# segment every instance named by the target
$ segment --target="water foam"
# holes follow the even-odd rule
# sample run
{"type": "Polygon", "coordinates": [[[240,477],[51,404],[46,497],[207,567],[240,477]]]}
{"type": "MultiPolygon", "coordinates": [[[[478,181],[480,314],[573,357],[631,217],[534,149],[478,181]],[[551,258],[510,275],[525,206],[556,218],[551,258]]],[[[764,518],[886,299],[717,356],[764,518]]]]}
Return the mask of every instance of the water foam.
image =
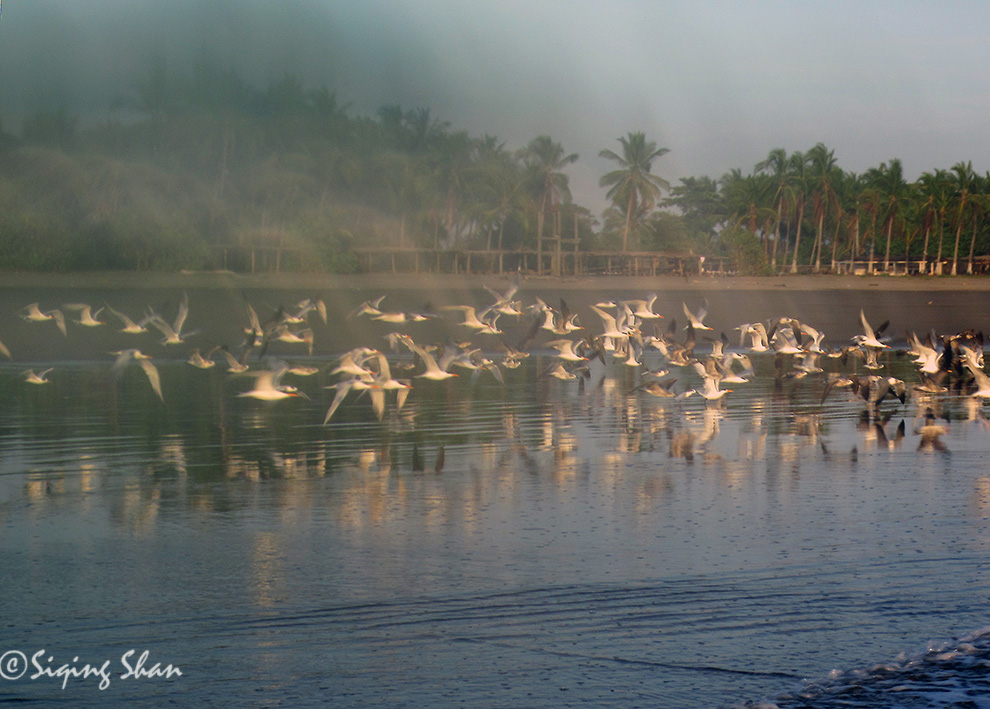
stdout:
{"type": "Polygon", "coordinates": [[[833,707],[886,707],[893,706],[911,708],[960,707],[974,709],[990,709],[990,625],[945,643],[930,643],[924,650],[914,653],[903,653],[889,661],[858,669],[832,671],[825,678],[808,683],[799,689],[768,700],[742,704],[748,709],[788,709],[794,707],[829,709],[833,707]]]}

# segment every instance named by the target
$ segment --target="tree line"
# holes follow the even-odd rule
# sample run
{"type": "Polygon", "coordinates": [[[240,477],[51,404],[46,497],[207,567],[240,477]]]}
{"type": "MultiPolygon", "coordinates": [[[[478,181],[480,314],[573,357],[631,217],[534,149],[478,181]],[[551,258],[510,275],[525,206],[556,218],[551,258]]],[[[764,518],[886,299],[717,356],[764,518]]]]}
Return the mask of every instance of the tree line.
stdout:
{"type": "Polygon", "coordinates": [[[213,268],[218,247],[275,244],[299,255],[298,267],[344,273],[358,268],[353,249],[364,246],[457,249],[541,250],[563,238],[576,240],[582,250],[671,252],[730,257],[742,273],[763,274],[802,269],[833,270],[846,260],[866,260],[886,268],[892,260],[914,259],[928,272],[950,257],[952,273],[973,269],[974,256],[987,252],[985,213],[990,200],[990,176],[977,176],[968,162],[928,173],[909,184],[896,158],[858,176],[839,169],[833,152],[821,143],[802,153],[775,149],[747,175],[736,169],[717,180],[707,177],[682,178],[675,186],[661,176],[660,161],[667,152],[642,132],[630,132],[599,153],[614,166],[599,179],[610,205],[599,217],[572,199],[567,170],[579,157],[545,134],[514,150],[493,135],[471,136],[426,109],[384,105],[372,115],[356,114],[328,88],[309,89],[289,74],[261,89],[248,85],[235,73],[201,59],[187,76],[171,75],[160,61],[109,109],[111,117],[86,127],[67,109],[31,114],[17,135],[0,130],[0,264],[7,269],[60,270],[147,269],[168,270],[213,268]]]}
{"type": "Polygon", "coordinates": [[[747,176],[735,169],[716,182],[707,178],[682,180],[667,203],[680,206],[686,218],[697,222],[703,230],[717,223],[721,239],[728,246],[734,242],[740,258],[771,272],[832,271],[847,261],[865,263],[867,268],[889,271],[893,261],[911,262],[917,272],[932,274],[973,273],[975,257],[988,254],[989,243],[986,219],[990,205],[990,173],[978,175],[970,162],[959,161],[949,169],[932,169],[911,183],[905,178],[901,161],[895,157],[859,175],[840,169],[833,151],[820,142],[804,153],[773,149],[747,176]]]}

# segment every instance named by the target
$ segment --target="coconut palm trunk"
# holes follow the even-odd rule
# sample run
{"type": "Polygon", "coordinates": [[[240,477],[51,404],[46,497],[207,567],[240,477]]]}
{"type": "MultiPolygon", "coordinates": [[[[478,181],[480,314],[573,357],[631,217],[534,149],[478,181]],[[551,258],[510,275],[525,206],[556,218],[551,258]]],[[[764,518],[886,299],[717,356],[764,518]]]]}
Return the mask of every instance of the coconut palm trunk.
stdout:
{"type": "Polygon", "coordinates": [[[954,276],[958,274],[958,258],[960,239],[961,239],[962,223],[963,203],[961,203],[959,211],[953,257],[953,261],[951,273],[954,276]]]}
{"type": "Polygon", "coordinates": [[[890,273],[890,241],[894,234],[894,218],[892,217],[887,220],[887,249],[884,253],[883,258],[883,273],[890,273]]]}
{"type": "Polygon", "coordinates": [[[973,209],[972,216],[972,225],[971,240],[968,261],[967,272],[971,276],[973,272],[973,264],[975,247],[975,243],[977,231],[977,213],[976,209],[973,209]]]}
{"type": "Polygon", "coordinates": [[[630,190],[629,200],[628,200],[623,238],[623,252],[628,252],[628,239],[632,221],[632,217],[635,207],[635,199],[636,193],[634,190],[630,190]]]}
{"type": "Polygon", "coordinates": [[[771,253],[771,268],[775,270],[776,266],[777,254],[780,235],[780,225],[782,217],[782,198],[778,201],[776,213],[776,220],[773,238],[773,247],[771,253]]]}
{"type": "Polygon", "coordinates": [[[804,206],[804,202],[801,198],[799,205],[797,219],[797,228],[793,255],[793,259],[791,267],[791,273],[797,273],[798,269],[798,257],[802,226],[804,206]]]}

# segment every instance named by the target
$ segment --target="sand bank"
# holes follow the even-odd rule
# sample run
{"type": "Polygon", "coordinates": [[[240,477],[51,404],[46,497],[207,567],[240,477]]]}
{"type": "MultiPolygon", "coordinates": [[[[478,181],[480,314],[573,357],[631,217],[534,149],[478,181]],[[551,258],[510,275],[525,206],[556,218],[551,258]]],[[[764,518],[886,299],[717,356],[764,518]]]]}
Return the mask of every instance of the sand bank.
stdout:
{"type": "MultiPolygon", "coordinates": [[[[321,290],[398,289],[416,288],[470,290],[487,285],[497,288],[511,281],[507,276],[476,275],[385,273],[348,275],[303,273],[259,274],[237,274],[229,272],[88,272],[66,273],[12,272],[0,274],[0,288],[188,288],[321,290]]],[[[990,276],[930,277],[805,275],[765,277],[714,276],[661,277],[599,276],[557,278],[521,276],[520,285],[558,291],[628,290],[645,291],[741,291],[764,290],[815,291],[853,291],[866,290],[928,292],[963,291],[990,291],[990,276]]]]}

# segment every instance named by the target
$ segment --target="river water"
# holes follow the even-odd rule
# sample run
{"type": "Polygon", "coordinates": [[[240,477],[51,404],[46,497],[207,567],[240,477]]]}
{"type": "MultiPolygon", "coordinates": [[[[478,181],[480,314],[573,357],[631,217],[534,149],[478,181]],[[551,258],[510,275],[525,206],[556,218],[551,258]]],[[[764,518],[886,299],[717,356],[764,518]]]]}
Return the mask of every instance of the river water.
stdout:
{"type": "MultiPolygon", "coordinates": [[[[613,359],[592,362],[588,380],[564,381],[542,375],[554,360],[539,338],[518,368],[503,370],[504,386],[487,373],[437,382],[417,378],[401,412],[390,402],[380,422],[366,399],[352,393],[326,426],[322,419],[334,395],[330,365],[343,350],[362,345],[386,350],[395,370],[413,362],[409,352],[391,353],[382,335],[398,326],[343,316],[369,294],[191,291],[188,326],[200,331],[184,345],[162,346],[156,334],[125,335],[105,310],[101,327],[24,322],[16,310],[36,300],[46,309],[77,302],[106,303],[137,316],[148,304],[169,317],[182,291],[91,289],[0,292],[0,338],[13,354],[0,372],[0,555],[3,583],[0,701],[208,705],[381,707],[989,706],[990,427],[980,401],[957,392],[884,401],[875,417],[845,389],[822,400],[822,376],[778,377],[773,355],[752,355],[756,374],[719,401],[659,399],[637,390],[643,371],[613,359]],[[315,349],[274,342],[269,354],[321,370],[291,380],[307,397],[268,402],[242,397],[252,379],[185,363],[191,348],[239,343],[248,301],[261,314],[309,295],[327,299],[329,324],[311,315],[315,349]],[[163,402],[136,365],[112,376],[113,352],[132,346],[151,354],[161,376],[163,402]],[[930,409],[943,430],[934,440],[920,433],[930,409]],[[20,374],[50,368],[48,385],[30,385],[20,374]]],[[[954,318],[980,328],[985,308],[962,309],[951,294],[793,293],[712,293],[709,320],[717,332],[775,314],[797,316],[827,331],[836,347],[859,331],[859,307],[896,336],[954,318]]],[[[469,336],[453,310],[434,320],[401,326],[419,342],[469,336]]],[[[395,308],[492,300],[482,292],[387,294],[395,308]]],[[[601,327],[585,305],[603,297],[642,297],[630,292],[568,294],[589,331],[601,327]]],[[[656,310],[683,323],[682,301],[698,307],[699,293],[665,293],[656,310]]],[[[884,372],[917,382],[911,357],[884,354],[884,372]]],[[[505,319],[503,340],[520,341],[529,324],[505,319]]],[[[677,368],[677,391],[701,385],[696,373],[677,368]]],[[[865,372],[860,364],[827,360],[828,370],[865,372]]],[[[474,337],[498,359],[496,340],[474,337]]],[[[656,369],[663,359],[651,351],[644,362],[656,369]]],[[[712,347],[699,337],[699,355],[712,347]]]]}

